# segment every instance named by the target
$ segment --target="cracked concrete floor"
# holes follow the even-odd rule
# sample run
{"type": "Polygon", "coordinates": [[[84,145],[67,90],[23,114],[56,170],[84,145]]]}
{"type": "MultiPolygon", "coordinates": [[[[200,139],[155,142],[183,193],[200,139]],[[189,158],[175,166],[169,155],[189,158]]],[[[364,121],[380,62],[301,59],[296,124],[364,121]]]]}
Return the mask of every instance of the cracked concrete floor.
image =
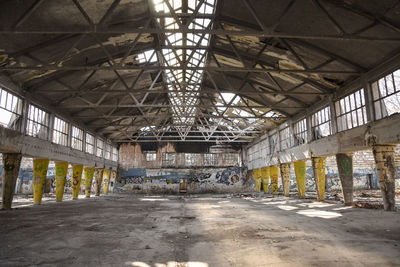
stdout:
{"type": "Polygon", "coordinates": [[[400,266],[400,213],[344,207],[340,204],[322,203],[279,196],[271,198],[265,196],[240,198],[229,195],[195,195],[190,197],[130,195],[115,195],[102,197],[55,203],[53,199],[48,199],[40,206],[23,205],[13,211],[0,211],[0,266],[145,266],[159,267],[166,266],[373,266],[400,266]]]}

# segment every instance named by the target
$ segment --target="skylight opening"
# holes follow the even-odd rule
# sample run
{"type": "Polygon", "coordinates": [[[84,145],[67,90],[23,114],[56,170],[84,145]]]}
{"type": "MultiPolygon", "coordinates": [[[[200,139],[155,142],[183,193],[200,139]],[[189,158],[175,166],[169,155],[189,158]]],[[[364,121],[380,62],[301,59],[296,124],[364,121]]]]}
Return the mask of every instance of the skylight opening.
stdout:
{"type": "MultiPolygon", "coordinates": [[[[169,91],[168,95],[171,104],[177,106],[181,106],[181,108],[172,107],[173,117],[173,122],[177,124],[186,124],[189,126],[194,123],[197,112],[197,108],[199,93],[191,93],[200,91],[200,84],[203,77],[203,70],[182,70],[185,66],[193,68],[201,68],[205,66],[206,54],[206,49],[162,49],[162,54],[165,60],[164,65],[168,67],[182,67],[182,69],[170,69],[165,71],[169,91]]],[[[183,9],[182,0],[153,0],[156,12],[167,14],[171,14],[171,16],[164,19],[164,28],[169,29],[179,30],[181,25],[186,28],[183,21],[176,21],[183,9]],[[171,12],[175,13],[173,17],[171,12]]],[[[210,38],[209,34],[178,33],[169,33],[165,35],[165,45],[174,46],[181,46],[183,45],[196,47],[201,46],[208,47],[210,38]]],[[[214,12],[215,0],[187,0],[187,13],[194,13],[199,4],[198,15],[207,14],[211,14],[214,12]]],[[[212,23],[211,19],[207,18],[199,18],[194,16],[188,25],[188,29],[196,29],[203,30],[211,27],[212,23]]],[[[158,19],[159,23],[162,20],[158,19]]]]}
{"type": "Polygon", "coordinates": [[[138,59],[139,63],[153,63],[158,61],[156,53],[154,49],[150,49],[152,50],[143,51],[145,52],[138,54],[138,59]]]}

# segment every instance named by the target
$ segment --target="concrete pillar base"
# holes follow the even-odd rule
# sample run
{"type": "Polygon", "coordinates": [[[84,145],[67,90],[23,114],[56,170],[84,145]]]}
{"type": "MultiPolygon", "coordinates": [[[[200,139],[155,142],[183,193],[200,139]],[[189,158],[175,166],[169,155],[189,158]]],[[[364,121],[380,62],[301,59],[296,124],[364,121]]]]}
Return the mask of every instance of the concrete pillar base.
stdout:
{"type": "Polygon", "coordinates": [[[22,154],[14,153],[3,153],[3,168],[2,199],[2,209],[11,209],[17,179],[19,171],[21,161],[22,157],[22,154]]]}
{"type": "Polygon", "coordinates": [[[340,154],[336,154],[337,167],[338,167],[340,181],[341,183],[342,191],[344,198],[344,205],[349,206],[353,205],[353,156],[350,152],[349,154],[339,153],[340,154]]]}
{"type": "Polygon", "coordinates": [[[280,164],[281,177],[283,186],[284,194],[284,196],[289,197],[290,193],[290,164],[288,163],[283,163],[285,164],[280,164]]]}
{"type": "Polygon", "coordinates": [[[300,199],[304,199],[305,198],[306,180],[306,166],[305,161],[295,161],[294,164],[296,180],[298,191],[298,196],[300,199]]]}
{"type": "Polygon", "coordinates": [[[312,165],[314,173],[316,192],[317,190],[317,197],[318,201],[322,201],[324,200],[325,190],[325,163],[325,158],[319,157],[313,157],[312,160],[312,165]]]}
{"type": "Polygon", "coordinates": [[[103,169],[96,169],[95,172],[95,180],[96,184],[95,191],[95,196],[100,196],[101,187],[102,183],[103,173],[103,169]]]}
{"type": "Polygon", "coordinates": [[[384,209],[387,211],[396,211],[395,202],[395,185],[396,169],[394,164],[395,154],[395,146],[391,145],[373,145],[373,152],[375,160],[380,186],[382,193],[384,205],[384,209]]]}

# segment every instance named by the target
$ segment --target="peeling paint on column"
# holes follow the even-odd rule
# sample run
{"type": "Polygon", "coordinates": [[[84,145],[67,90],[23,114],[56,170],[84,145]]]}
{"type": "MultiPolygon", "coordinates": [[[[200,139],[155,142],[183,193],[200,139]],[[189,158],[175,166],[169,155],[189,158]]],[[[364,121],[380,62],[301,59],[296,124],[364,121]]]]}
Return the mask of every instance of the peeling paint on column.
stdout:
{"type": "Polygon", "coordinates": [[[274,195],[278,194],[278,189],[279,167],[277,166],[271,166],[270,169],[271,187],[272,192],[274,195]]]}
{"type": "Polygon", "coordinates": [[[298,194],[298,196],[300,199],[304,199],[305,197],[306,183],[306,165],[305,161],[295,161],[294,164],[295,173],[297,186],[298,194]]]}
{"type": "Polygon", "coordinates": [[[85,167],[84,171],[85,177],[85,194],[86,198],[90,198],[92,182],[94,174],[95,168],[93,167],[85,167]]]}
{"type": "Polygon", "coordinates": [[[345,154],[341,153],[336,155],[336,159],[338,168],[342,191],[344,198],[344,204],[350,207],[353,203],[353,185],[354,181],[353,176],[353,155],[351,154],[345,154]]]}
{"type": "Polygon", "coordinates": [[[270,168],[268,167],[265,167],[261,168],[261,173],[263,184],[263,189],[265,193],[267,193],[269,192],[269,188],[270,172],[270,168]]]}
{"type": "Polygon", "coordinates": [[[2,194],[2,209],[11,209],[14,192],[17,179],[21,162],[22,155],[15,153],[4,153],[3,156],[3,163],[4,169],[3,173],[2,194]]]}
{"type": "Polygon", "coordinates": [[[261,169],[255,169],[254,172],[254,176],[256,188],[257,192],[260,192],[261,188],[261,178],[262,180],[261,173],[261,169]]]}
{"type": "Polygon", "coordinates": [[[101,187],[102,183],[103,171],[103,169],[96,169],[95,172],[95,182],[96,180],[95,189],[95,194],[96,196],[100,196],[101,187]]]}
{"type": "Polygon", "coordinates": [[[80,188],[81,181],[83,169],[83,165],[73,165],[73,172],[72,183],[72,187],[73,199],[78,199],[80,188]]]}
{"type": "Polygon", "coordinates": [[[108,193],[110,178],[110,170],[104,170],[103,173],[103,192],[106,196],[108,193]]]}
{"type": "Polygon", "coordinates": [[[380,186],[382,193],[384,205],[384,209],[388,211],[396,211],[395,202],[395,183],[396,171],[394,163],[395,163],[395,146],[374,145],[373,152],[376,164],[379,180],[380,186]]]}
{"type": "Polygon", "coordinates": [[[325,158],[319,157],[317,158],[312,158],[312,164],[314,173],[315,185],[316,185],[317,197],[318,201],[323,201],[325,197],[325,179],[326,165],[325,158]]]}
{"type": "Polygon", "coordinates": [[[286,163],[282,164],[280,164],[281,177],[283,186],[284,196],[289,197],[290,187],[290,164],[286,163]]]}
{"type": "Polygon", "coordinates": [[[49,160],[50,159],[34,159],[33,162],[33,181],[34,193],[33,191],[34,204],[39,205],[41,204],[45,180],[46,180],[46,175],[48,170],[49,160]]]}
{"type": "Polygon", "coordinates": [[[66,178],[68,169],[68,162],[56,162],[55,168],[55,172],[56,192],[56,200],[57,202],[61,202],[63,198],[64,191],[66,182],[66,178]]]}

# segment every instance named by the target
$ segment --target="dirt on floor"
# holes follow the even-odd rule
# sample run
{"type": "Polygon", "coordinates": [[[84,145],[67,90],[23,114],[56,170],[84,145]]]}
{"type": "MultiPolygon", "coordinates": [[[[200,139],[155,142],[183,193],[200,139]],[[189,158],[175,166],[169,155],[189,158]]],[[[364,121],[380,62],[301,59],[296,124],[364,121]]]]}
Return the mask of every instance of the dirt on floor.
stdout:
{"type": "Polygon", "coordinates": [[[260,194],[230,194],[226,195],[190,195],[177,196],[131,195],[111,195],[71,201],[67,195],[67,200],[61,203],[56,203],[51,195],[45,198],[42,205],[33,207],[31,199],[19,197],[15,199],[15,209],[8,211],[0,211],[0,266],[137,266],[141,267],[186,266],[330,266],[400,266],[400,212],[386,212],[380,209],[363,209],[352,207],[345,207],[341,204],[333,201],[319,202],[309,199],[304,200],[260,194]]]}

